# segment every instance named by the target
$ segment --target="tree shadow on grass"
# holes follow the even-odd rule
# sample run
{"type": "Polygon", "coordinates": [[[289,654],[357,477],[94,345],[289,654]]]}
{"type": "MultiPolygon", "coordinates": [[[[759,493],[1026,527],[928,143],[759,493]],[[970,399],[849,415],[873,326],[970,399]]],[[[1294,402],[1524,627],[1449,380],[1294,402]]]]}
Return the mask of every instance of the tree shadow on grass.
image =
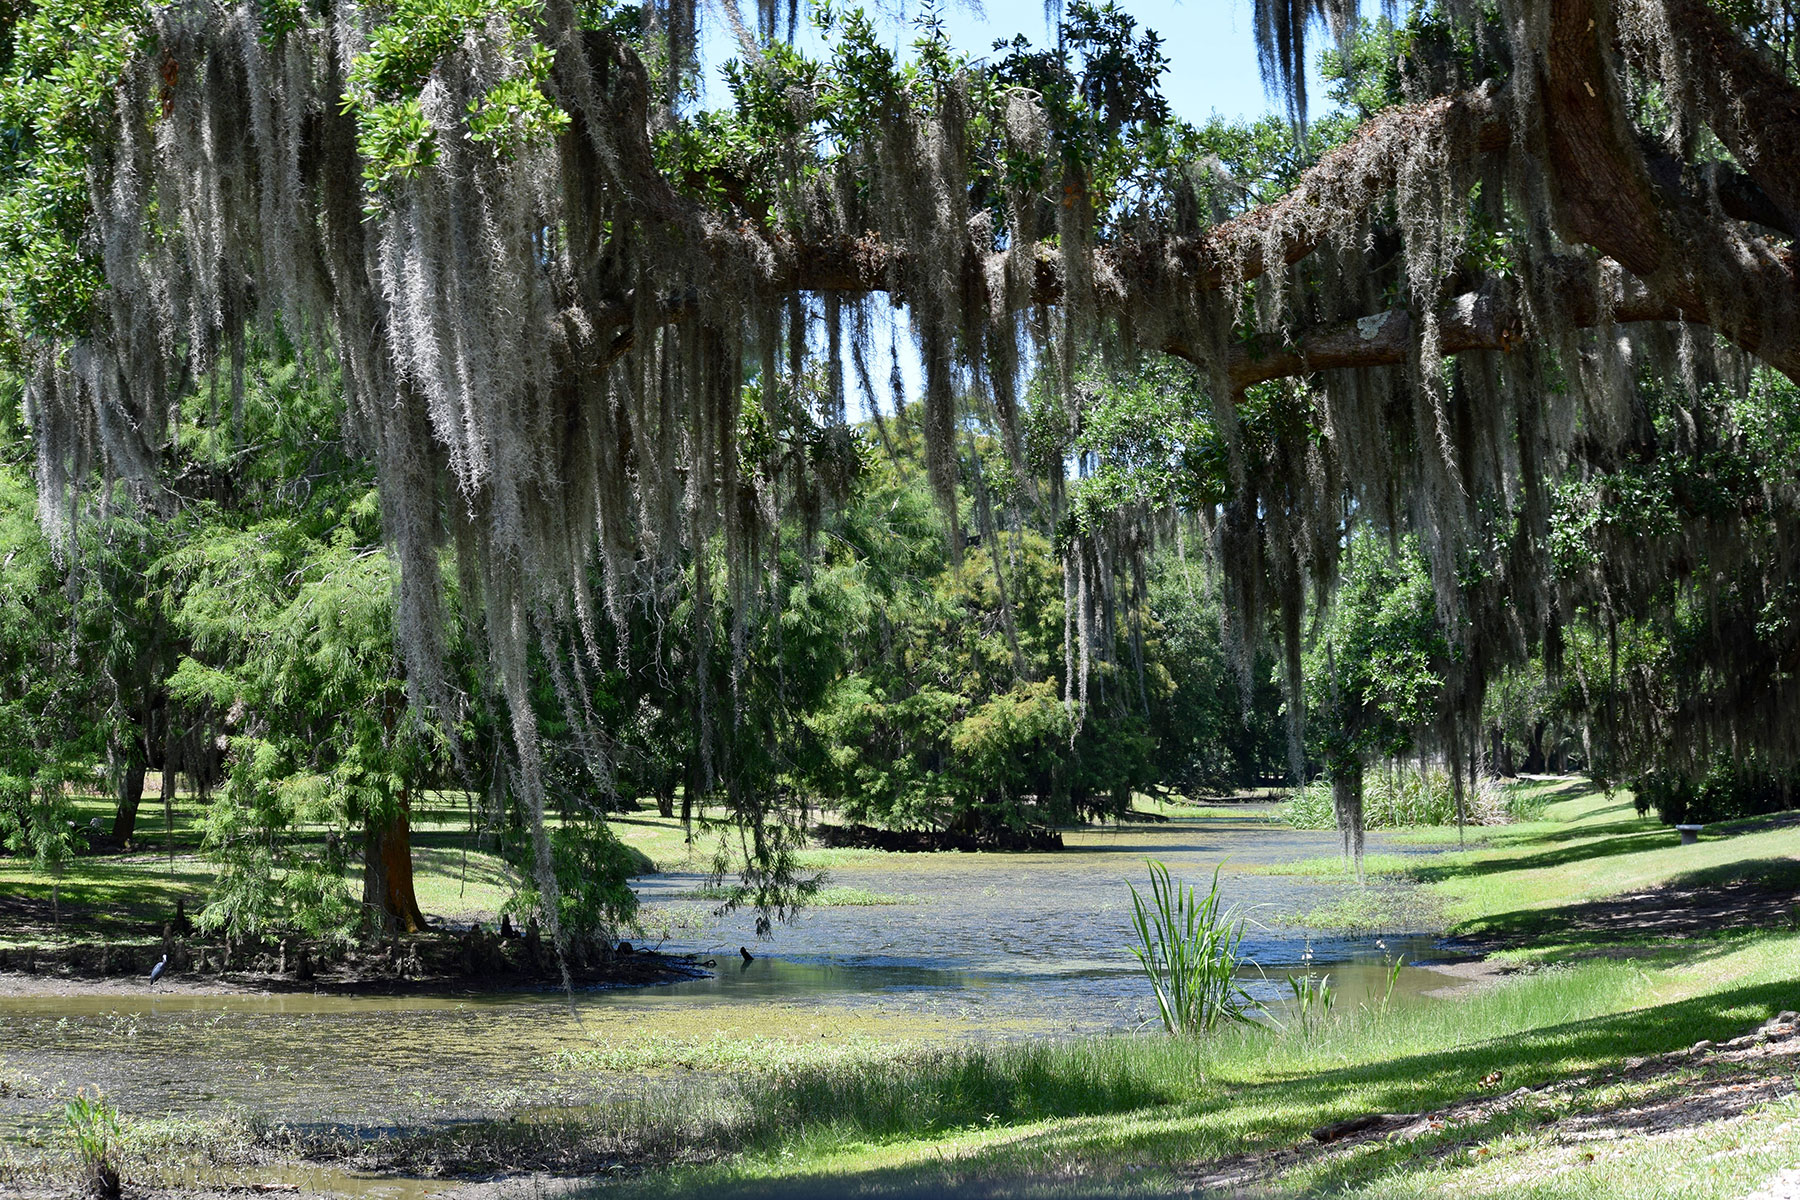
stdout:
{"type": "Polygon", "coordinates": [[[1592,810],[1588,815],[1589,818],[1619,814],[1629,814],[1628,819],[1641,820],[1646,819],[1644,815],[1637,810],[1635,803],[1626,801],[1620,801],[1605,807],[1592,810]]]}
{"type": "Polygon", "coordinates": [[[1287,1160],[1253,1165],[1265,1166],[1263,1177],[1295,1168],[1306,1169],[1304,1181],[1308,1195],[1339,1195],[1381,1179],[1392,1180],[1397,1170],[1427,1171],[1475,1145],[1491,1146],[1508,1137],[1550,1136],[1552,1140],[1590,1145],[1622,1136],[1691,1134],[1707,1125],[1740,1117],[1760,1106],[1795,1093],[1790,1061],[1786,1070],[1756,1063],[1712,1067],[1664,1060],[1650,1068],[1655,1077],[1641,1080],[1625,1095],[1599,1093],[1577,1086],[1552,1087],[1516,1102],[1506,1098],[1466,1100],[1450,1105],[1428,1124],[1421,1121],[1393,1140],[1380,1133],[1329,1148],[1303,1143],[1271,1158],[1287,1160]]]}
{"type": "Polygon", "coordinates": [[[1571,776],[1558,781],[1536,795],[1550,805],[1606,793],[1604,786],[1585,776],[1571,776]]]}
{"type": "Polygon", "coordinates": [[[149,938],[160,934],[163,923],[173,919],[177,896],[184,899],[190,917],[199,910],[210,875],[183,861],[173,878],[163,870],[147,871],[123,869],[115,858],[77,858],[70,863],[56,886],[57,898],[53,906],[51,881],[35,874],[0,872],[0,918],[8,937],[24,941],[102,936],[112,938],[149,938]]]}
{"type": "Polygon", "coordinates": [[[1575,835],[1588,840],[1526,856],[1450,863],[1426,863],[1408,867],[1409,875],[1421,882],[1433,882],[1456,877],[1482,876],[1546,868],[1642,852],[1676,844],[1677,835],[1671,829],[1646,829],[1634,823],[1590,829],[1575,835]]]}
{"type": "Polygon", "coordinates": [[[1656,887],[1582,903],[1546,909],[1525,909],[1491,915],[1465,923],[1458,931],[1492,947],[1523,944],[1528,938],[1554,937],[1577,951],[1601,952],[1623,940],[1706,938],[1753,929],[1791,929],[1796,919],[1795,905],[1800,888],[1800,862],[1786,857],[1741,860],[1686,872],[1656,887]]]}
{"type": "Polygon", "coordinates": [[[1486,826],[1479,829],[1489,840],[1490,844],[1499,847],[1512,847],[1534,845],[1552,846],[1599,837],[1659,833],[1675,836],[1672,829],[1647,818],[1637,816],[1630,805],[1622,804],[1589,814],[1589,818],[1619,812],[1625,814],[1621,819],[1600,823],[1587,818],[1579,823],[1561,823],[1548,826],[1533,822],[1511,825],[1486,826]]]}
{"type": "Polygon", "coordinates": [[[493,837],[484,838],[479,834],[471,833],[465,829],[457,830],[443,829],[422,831],[416,828],[411,833],[411,844],[414,849],[448,850],[460,854],[466,850],[471,854],[493,855],[498,852],[493,837]]]}
{"type": "Polygon", "coordinates": [[[1297,1108],[1308,1114],[1299,1129],[1292,1117],[1272,1116],[1247,1127],[1297,1137],[1317,1123],[1375,1112],[1417,1112],[1484,1090],[1480,1080],[1499,1071],[1501,1090],[1532,1086],[1621,1062],[1683,1049],[1702,1039],[1725,1040],[1745,1032],[1794,1003],[1796,990],[1791,980],[1744,986],[1703,996],[1506,1035],[1451,1048],[1333,1070],[1280,1074],[1237,1091],[1238,1098],[1268,1096],[1268,1109],[1297,1108]]]}
{"type": "Polygon", "coordinates": [[[471,855],[464,861],[461,847],[414,846],[414,868],[416,875],[430,871],[449,884],[465,883],[500,888],[510,888],[518,882],[518,873],[505,861],[489,854],[471,855]]]}

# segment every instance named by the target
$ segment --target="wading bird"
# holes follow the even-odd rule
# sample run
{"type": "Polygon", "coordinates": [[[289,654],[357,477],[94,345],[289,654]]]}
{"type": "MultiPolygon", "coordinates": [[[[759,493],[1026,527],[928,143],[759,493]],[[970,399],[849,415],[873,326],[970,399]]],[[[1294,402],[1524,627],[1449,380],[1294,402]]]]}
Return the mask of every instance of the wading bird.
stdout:
{"type": "Polygon", "coordinates": [[[154,985],[166,970],[168,962],[168,956],[166,952],[162,957],[152,968],[149,977],[150,984],[154,985]]]}

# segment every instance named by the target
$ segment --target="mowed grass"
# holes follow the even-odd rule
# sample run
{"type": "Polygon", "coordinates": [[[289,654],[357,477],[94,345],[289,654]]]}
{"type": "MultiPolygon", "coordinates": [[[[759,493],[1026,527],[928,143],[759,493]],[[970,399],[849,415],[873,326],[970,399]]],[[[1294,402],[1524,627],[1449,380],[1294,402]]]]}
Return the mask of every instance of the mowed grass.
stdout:
{"type": "Polygon", "coordinates": [[[1761,819],[1709,825],[1696,845],[1681,846],[1676,830],[1637,815],[1630,794],[1562,785],[1567,797],[1549,806],[1544,820],[1500,829],[1489,846],[1411,866],[1409,876],[1434,888],[1460,932],[1479,932],[1520,914],[1549,910],[1664,885],[1718,882],[1739,878],[1766,879],[1782,874],[1780,864],[1800,859],[1800,825],[1788,824],[1769,829],[1761,819]]]}
{"type": "MultiPolygon", "coordinates": [[[[160,803],[152,790],[141,807],[131,853],[77,856],[59,868],[40,867],[30,858],[0,857],[0,903],[8,907],[12,917],[0,933],[0,945],[42,945],[97,938],[118,942],[145,941],[160,937],[162,924],[174,917],[178,897],[191,918],[201,907],[215,870],[197,856],[201,836],[194,822],[194,804],[186,796],[174,811],[173,840],[160,803]]],[[[109,832],[116,804],[111,797],[92,795],[71,796],[72,820],[82,829],[98,817],[109,832]]]]}
{"type": "MultiPolygon", "coordinates": [[[[1560,923],[1560,910],[1613,896],[1666,886],[1689,887],[1744,880],[1800,886],[1800,823],[1774,824],[1763,818],[1710,825],[1696,845],[1680,845],[1678,831],[1636,813],[1630,792],[1606,793],[1584,779],[1517,785],[1547,793],[1550,801],[1541,819],[1485,829],[1467,848],[1429,855],[1372,853],[1363,862],[1373,884],[1303,917],[1301,924],[1376,929],[1426,929],[1470,937],[1519,936],[1552,932],[1560,923]]],[[[1261,872],[1325,878],[1348,878],[1348,866],[1340,856],[1325,856],[1258,868],[1261,872]]],[[[1455,840],[1454,828],[1410,831],[1412,845],[1455,840]]]]}

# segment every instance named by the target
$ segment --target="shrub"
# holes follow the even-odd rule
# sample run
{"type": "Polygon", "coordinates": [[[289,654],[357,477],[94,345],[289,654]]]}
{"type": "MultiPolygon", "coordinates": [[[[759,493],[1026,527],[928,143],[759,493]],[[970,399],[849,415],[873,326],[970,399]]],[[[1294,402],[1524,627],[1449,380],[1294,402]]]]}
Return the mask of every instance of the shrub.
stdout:
{"type": "Polygon", "coordinates": [[[1640,816],[1654,809],[1664,824],[1703,823],[1761,815],[1795,808],[1800,801],[1800,769],[1777,769],[1755,759],[1737,760],[1716,757],[1697,779],[1680,770],[1651,771],[1635,780],[1635,803],[1640,816]]]}

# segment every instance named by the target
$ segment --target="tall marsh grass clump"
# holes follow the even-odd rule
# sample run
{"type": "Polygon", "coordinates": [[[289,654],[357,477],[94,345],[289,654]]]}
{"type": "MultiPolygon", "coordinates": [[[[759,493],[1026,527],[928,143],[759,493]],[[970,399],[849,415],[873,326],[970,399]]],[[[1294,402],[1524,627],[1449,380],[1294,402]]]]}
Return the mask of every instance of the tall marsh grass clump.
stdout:
{"type": "Polygon", "coordinates": [[[74,1140],[81,1165],[82,1185],[86,1195],[106,1200],[117,1200],[121,1193],[121,1178],[117,1163],[119,1156],[120,1126],[116,1110],[99,1091],[91,1097],[84,1091],[64,1104],[62,1114],[64,1126],[74,1140]]]}
{"type": "MultiPolygon", "coordinates": [[[[1449,773],[1443,769],[1410,767],[1390,772],[1371,770],[1364,777],[1364,827],[1369,829],[1456,825],[1457,821],[1454,785],[1449,773]]],[[[1546,804],[1538,790],[1508,787],[1484,779],[1477,787],[1465,790],[1466,822],[1473,825],[1498,825],[1538,817],[1546,804]]],[[[1300,829],[1334,829],[1336,822],[1330,782],[1322,779],[1293,790],[1281,807],[1281,818],[1287,825],[1300,829]]]]}
{"type": "Polygon", "coordinates": [[[1261,1007],[1237,981],[1238,968],[1249,963],[1240,953],[1246,923],[1234,907],[1222,907],[1218,883],[1219,869],[1215,869],[1208,892],[1202,896],[1194,885],[1173,882],[1165,864],[1150,859],[1151,904],[1132,886],[1133,926],[1138,941],[1132,948],[1153,988],[1163,1026],[1172,1035],[1210,1032],[1222,1023],[1250,1023],[1261,1007]]]}

